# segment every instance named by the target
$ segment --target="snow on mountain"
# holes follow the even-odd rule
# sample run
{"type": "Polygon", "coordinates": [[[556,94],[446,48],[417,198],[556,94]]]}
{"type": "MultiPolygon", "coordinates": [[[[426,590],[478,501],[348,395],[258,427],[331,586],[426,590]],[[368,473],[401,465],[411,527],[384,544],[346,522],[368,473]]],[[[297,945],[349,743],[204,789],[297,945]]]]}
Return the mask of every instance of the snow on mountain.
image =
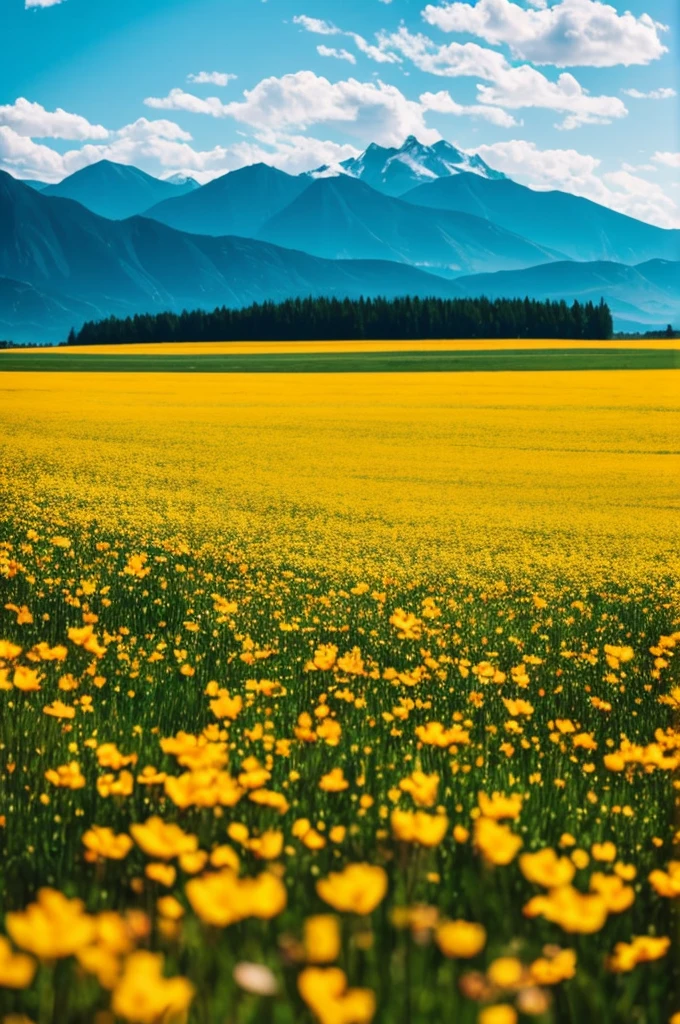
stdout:
{"type": "Polygon", "coordinates": [[[441,140],[432,146],[423,145],[413,136],[409,136],[400,148],[386,148],[373,143],[359,156],[334,165],[324,165],[308,173],[312,178],[331,177],[344,174],[360,179],[377,190],[392,196],[400,196],[418,185],[464,172],[473,173],[488,179],[501,179],[505,177],[502,173],[491,169],[479,155],[465,153],[446,141],[441,140]]]}

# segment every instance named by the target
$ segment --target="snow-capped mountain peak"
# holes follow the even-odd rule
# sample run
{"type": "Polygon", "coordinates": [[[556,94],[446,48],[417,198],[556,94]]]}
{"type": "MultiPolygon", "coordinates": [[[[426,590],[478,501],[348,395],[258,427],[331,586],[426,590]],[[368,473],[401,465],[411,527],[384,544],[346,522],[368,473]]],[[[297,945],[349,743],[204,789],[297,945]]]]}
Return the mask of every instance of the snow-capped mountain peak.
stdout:
{"type": "Polygon", "coordinates": [[[411,134],[399,148],[386,148],[373,143],[360,155],[335,165],[325,165],[308,173],[314,178],[335,176],[343,173],[362,180],[378,190],[393,196],[403,195],[416,186],[438,178],[446,177],[463,172],[472,173],[491,179],[504,178],[503,174],[490,168],[480,156],[463,152],[444,139],[431,146],[422,143],[411,134]]]}

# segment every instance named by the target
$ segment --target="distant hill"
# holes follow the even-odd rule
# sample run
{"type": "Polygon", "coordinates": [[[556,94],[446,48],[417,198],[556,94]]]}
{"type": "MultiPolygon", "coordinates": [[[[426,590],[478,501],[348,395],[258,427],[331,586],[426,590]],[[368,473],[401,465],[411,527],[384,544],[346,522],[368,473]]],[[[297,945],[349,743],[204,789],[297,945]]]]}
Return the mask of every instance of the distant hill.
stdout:
{"type": "Polygon", "coordinates": [[[456,279],[456,285],[470,296],[485,296],[489,298],[516,297],[563,299],[568,302],[606,299],[614,315],[617,330],[637,330],[643,325],[665,325],[669,322],[676,324],[680,323],[680,262],[650,260],[631,267],[613,262],[599,261],[589,263],[568,261],[533,267],[525,270],[467,276],[456,279]]]}
{"type": "Polygon", "coordinates": [[[662,229],[627,216],[578,196],[558,191],[536,191],[510,180],[488,180],[476,175],[464,173],[425,184],[407,193],[403,198],[410,203],[433,210],[462,211],[484,218],[510,231],[518,233],[540,245],[548,246],[575,260],[604,260],[634,263],[653,258],[680,260],[680,231],[662,229]]]}
{"type": "Polygon", "coordinates": [[[193,192],[198,186],[194,180],[185,178],[179,183],[168,180],[162,181],[132,166],[102,160],[77,171],[56,185],[48,185],[41,191],[46,196],[71,199],[80,203],[92,212],[110,219],[122,219],[139,214],[151,206],[168,198],[181,196],[193,192]]]}
{"type": "Polygon", "coordinates": [[[265,222],[297,198],[311,183],[308,177],[294,177],[261,162],[229,173],[215,179],[198,190],[178,198],[171,198],[146,210],[145,215],[180,230],[192,233],[217,236],[230,234],[251,237],[255,236],[265,222]]]}
{"type": "Polygon", "coordinates": [[[462,152],[443,139],[431,146],[420,143],[415,136],[409,136],[400,148],[385,148],[373,143],[360,156],[346,160],[335,166],[324,165],[308,173],[313,178],[328,177],[343,173],[361,180],[375,189],[391,196],[400,196],[418,185],[441,178],[447,178],[464,171],[473,173],[488,179],[501,179],[505,177],[502,173],[489,167],[481,157],[462,152]]]}
{"type": "Polygon", "coordinates": [[[26,185],[36,190],[37,191],[41,191],[48,187],[49,183],[37,180],[21,179],[25,185],[26,185]]]}
{"type": "Polygon", "coordinates": [[[316,180],[291,203],[265,223],[258,233],[258,238],[291,248],[298,248],[324,258],[387,259],[407,263],[451,276],[481,270],[523,267],[562,258],[563,254],[531,242],[484,219],[467,213],[426,210],[400,200],[377,192],[362,181],[343,175],[316,180]]]}
{"type": "MultiPolygon", "coordinates": [[[[43,196],[0,171],[0,222],[5,228],[0,236],[0,276],[31,285],[36,292],[60,297],[77,325],[85,319],[142,312],[247,305],[255,301],[278,300],[302,295],[351,297],[412,295],[450,297],[460,294],[455,284],[406,265],[381,261],[330,261],[255,240],[233,237],[216,238],[182,233],[150,219],[138,217],[116,222],[97,216],[71,200],[43,196]],[[87,315],[78,314],[86,303],[87,315]]],[[[26,340],[41,340],[40,329],[49,329],[53,307],[34,293],[25,293],[23,301],[37,307],[43,301],[45,318],[36,317],[37,336],[26,340]]],[[[2,332],[12,339],[14,333],[9,322],[2,332]]]]}
{"type": "Polygon", "coordinates": [[[49,295],[24,282],[0,277],[0,337],[24,344],[39,341],[48,344],[55,344],[63,341],[72,325],[80,323],[97,315],[96,307],[61,295],[57,296],[49,295]]]}

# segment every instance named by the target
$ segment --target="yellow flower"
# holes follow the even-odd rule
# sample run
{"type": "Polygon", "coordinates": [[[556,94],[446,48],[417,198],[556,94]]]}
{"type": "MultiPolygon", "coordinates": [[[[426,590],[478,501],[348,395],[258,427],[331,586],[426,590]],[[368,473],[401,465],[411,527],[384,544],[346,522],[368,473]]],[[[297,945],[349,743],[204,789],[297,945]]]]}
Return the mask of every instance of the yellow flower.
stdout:
{"type": "Polygon", "coordinates": [[[514,957],[500,957],[493,961],[489,966],[487,970],[487,977],[491,984],[500,989],[506,990],[516,988],[521,984],[524,973],[524,968],[520,960],[514,957]]]}
{"type": "Polygon", "coordinates": [[[159,898],[156,902],[156,906],[159,913],[162,917],[175,921],[179,920],[185,915],[185,910],[176,898],[170,894],[159,898]]]}
{"type": "Polygon", "coordinates": [[[448,818],[444,815],[431,815],[421,811],[411,812],[395,809],[391,816],[391,825],[393,834],[398,840],[412,843],[416,842],[425,847],[434,847],[441,843],[448,829],[448,818]]]}
{"type": "Polygon", "coordinates": [[[210,864],[216,868],[230,867],[237,874],[240,868],[240,861],[238,855],[234,849],[228,845],[220,845],[213,849],[210,855],[210,864]]]}
{"type": "Polygon", "coordinates": [[[423,623],[421,619],[417,618],[414,614],[405,612],[403,609],[397,608],[389,620],[390,624],[397,630],[399,639],[419,639],[422,633],[423,623]]]}
{"type": "Polygon", "coordinates": [[[518,1018],[515,1010],[510,1004],[498,1004],[496,1005],[487,1007],[481,1010],[477,1019],[479,1024],[516,1024],[518,1018]]]}
{"type": "Polygon", "coordinates": [[[62,765],[55,769],[48,769],[45,773],[45,779],[55,786],[75,790],[84,788],[86,784],[86,780],[80,769],[80,764],[74,761],[66,765],[62,765]]]}
{"type": "Polygon", "coordinates": [[[195,835],[186,833],[177,825],[173,823],[167,823],[157,816],[152,816],[143,824],[134,824],[130,826],[130,832],[137,845],[150,857],[160,860],[170,860],[184,853],[194,853],[198,848],[198,839],[195,835]]]}
{"type": "Polygon", "coordinates": [[[349,783],[345,778],[342,768],[336,767],[322,777],[319,783],[319,789],[328,792],[338,792],[343,791],[349,788],[349,783]]]}
{"type": "Polygon", "coordinates": [[[39,675],[38,671],[24,666],[16,666],[13,677],[13,684],[16,689],[25,692],[35,692],[41,689],[40,683],[43,677],[39,675]]]}
{"type": "Polygon", "coordinates": [[[657,960],[666,955],[670,946],[670,939],[666,937],[641,936],[633,939],[631,943],[620,942],[615,945],[613,953],[609,959],[607,965],[612,972],[619,973],[629,972],[640,963],[657,960]]]}
{"type": "Polygon", "coordinates": [[[345,972],[337,968],[306,967],[300,974],[298,980],[298,987],[302,998],[321,1024],[370,1024],[376,1012],[376,1003],[374,993],[367,989],[349,989],[345,972]]]}
{"type": "Polygon", "coordinates": [[[38,893],[37,901],[31,904],[24,911],[10,912],[6,915],[7,931],[16,945],[42,959],[49,960],[70,956],[92,941],[95,933],[95,920],[85,913],[83,901],[76,899],[70,900],[59,891],[43,887],[38,893]]]}
{"type": "Polygon", "coordinates": [[[91,860],[104,859],[121,860],[126,857],[133,845],[132,839],[125,833],[116,835],[111,828],[94,825],[83,835],[82,841],[87,850],[86,859],[91,860]]]}
{"type": "Polygon", "coordinates": [[[575,976],[577,960],[575,950],[565,949],[550,958],[546,957],[539,958],[530,965],[529,970],[533,981],[539,985],[553,985],[569,979],[575,976]]]}
{"type": "Polygon", "coordinates": [[[591,848],[591,852],[593,859],[602,862],[610,862],[615,860],[617,853],[617,849],[614,843],[608,841],[601,843],[594,843],[591,848]]]}
{"type": "Polygon", "coordinates": [[[279,878],[267,871],[256,877],[239,879],[232,870],[227,868],[221,871],[193,879],[186,884],[186,894],[196,914],[207,924],[223,927],[251,916],[267,920],[276,916],[286,907],[287,893],[284,885],[279,878]]]}
{"type": "Polygon", "coordinates": [[[97,791],[102,798],[107,798],[110,796],[128,796],[132,793],[134,785],[134,777],[128,770],[122,770],[117,777],[112,772],[98,777],[97,782],[97,791]]]}
{"type": "Polygon", "coordinates": [[[589,883],[590,890],[601,896],[604,900],[610,913],[620,913],[628,909],[634,903],[635,895],[633,888],[624,884],[623,880],[617,875],[609,875],[599,872],[594,872],[589,883]]]}
{"type": "Polygon", "coordinates": [[[182,977],[164,978],[163,973],[163,955],[140,950],[129,955],[126,960],[121,978],[114,990],[111,1004],[114,1013],[132,1024],[157,1024],[161,1021],[168,1024],[179,1023],[191,1004],[195,989],[188,980],[182,977]]]}
{"type": "Polygon", "coordinates": [[[169,888],[173,886],[175,882],[177,873],[175,867],[169,864],[161,862],[153,862],[146,865],[145,870],[145,874],[149,879],[169,888]]]}
{"type": "Polygon", "coordinates": [[[65,704],[59,700],[55,700],[49,705],[43,707],[43,713],[47,715],[61,719],[74,719],[76,712],[74,707],[65,704]]]}
{"type": "Polygon", "coordinates": [[[312,664],[317,670],[326,671],[331,669],[335,663],[338,652],[337,646],[329,644],[317,647],[312,664]]]}
{"type": "Polygon", "coordinates": [[[657,869],[652,871],[649,876],[649,881],[652,886],[659,896],[668,898],[672,898],[680,896],[680,860],[673,860],[669,862],[667,873],[657,869]]]}
{"type": "Polygon", "coordinates": [[[474,841],[476,846],[489,863],[497,865],[507,865],[513,860],[522,845],[522,839],[513,833],[508,826],[498,824],[493,820],[485,817],[481,817],[475,820],[474,833],[474,841]]]}
{"type": "Polygon", "coordinates": [[[528,917],[542,916],[547,920],[557,924],[565,931],[570,933],[591,934],[600,930],[606,921],[608,912],[606,901],[598,894],[584,895],[568,884],[551,890],[547,895],[536,896],[525,905],[523,912],[528,917]]]}
{"type": "Polygon", "coordinates": [[[32,982],[36,969],[36,962],[29,956],[23,953],[14,953],[8,940],[0,935],[0,988],[22,989],[28,987],[32,982]]]}
{"type": "Polygon", "coordinates": [[[468,958],[474,957],[484,948],[487,936],[485,928],[479,924],[462,920],[456,920],[443,923],[438,928],[436,934],[436,941],[442,953],[447,957],[468,958]]]}
{"type": "Polygon", "coordinates": [[[335,909],[342,912],[351,912],[363,915],[370,914],[383,899],[387,891],[388,882],[386,873],[383,868],[365,863],[348,864],[341,872],[332,872],[327,878],[317,881],[316,888],[318,895],[327,903],[335,909]]]}
{"type": "Polygon", "coordinates": [[[529,881],[547,888],[552,888],[569,884],[573,879],[575,872],[575,865],[566,857],[558,857],[554,850],[549,847],[534,853],[524,853],[519,858],[519,865],[523,875],[529,881]]]}
{"type": "Polygon", "coordinates": [[[303,939],[306,958],[308,962],[316,964],[330,963],[338,958],[340,951],[340,932],[337,918],[333,915],[324,914],[306,918],[304,924],[304,932],[303,939]]]}
{"type": "Polygon", "coordinates": [[[433,807],[436,802],[440,778],[436,773],[428,775],[420,771],[414,771],[411,775],[399,781],[399,788],[404,792],[410,794],[415,804],[420,807],[433,807]]]}
{"type": "Polygon", "coordinates": [[[446,748],[456,745],[466,745],[470,743],[469,732],[456,725],[447,730],[440,722],[434,721],[422,726],[417,726],[415,731],[418,738],[423,744],[435,746],[441,748],[446,748]]]}
{"type": "Polygon", "coordinates": [[[94,633],[92,625],[86,625],[81,628],[68,628],[68,639],[76,645],[81,647],[89,653],[93,654],[97,657],[102,657],[106,652],[106,648],[99,643],[96,634],[94,633]]]}
{"type": "Polygon", "coordinates": [[[496,791],[489,798],[485,792],[479,792],[478,797],[479,807],[482,815],[487,818],[497,820],[508,818],[516,819],[521,812],[523,801],[521,794],[514,793],[508,797],[496,791]]]}

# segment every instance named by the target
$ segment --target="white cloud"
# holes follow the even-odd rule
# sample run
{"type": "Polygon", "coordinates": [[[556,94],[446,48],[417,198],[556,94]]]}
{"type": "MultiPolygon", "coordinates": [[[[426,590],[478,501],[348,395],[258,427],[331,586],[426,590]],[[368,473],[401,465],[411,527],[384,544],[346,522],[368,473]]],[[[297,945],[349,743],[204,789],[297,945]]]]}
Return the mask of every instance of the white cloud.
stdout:
{"type": "MultiPolygon", "coordinates": [[[[370,59],[378,63],[401,63],[400,59],[396,54],[386,51],[381,45],[377,46],[369,43],[364,37],[357,33],[343,30],[325,20],[309,17],[305,15],[298,15],[293,18],[293,22],[299,25],[308,32],[327,36],[340,35],[353,40],[358,50],[370,59]]],[[[348,53],[344,49],[341,53],[348,53]]]]}
{"type": "Polygon", "coordinates": [[[560,66],[604,66],[646,64],[668,51],[659,38],[666,27],[646,14],[637,17],[627,10],[620,16],[615,7],[595,0],[562,0],[549,7],[543,5],[538,9],[526,9],[509,0],[480,0],[474,5],[462,2],[445,3],[440,6],[428,4],[422,13],[428,23],[446,31],[476,35],[492,45],[507,44],[515,58],[527,60],[537,64],[554,64],[560,66]]]}
{"type": "Polygon", "coordinates": [[[506,128],[516,126],[517,122],[513,116],[500,108],[481,104],[467,105],[460,104],[453,99],[449,92],[443,90],[436,93],[425,93],[420,96],[420,101],[426,110],[430,110],[434,112],[459,116],[470,116],[474,118],[481,118],[497,126],[506,128]]]}
{"type": "Polygon", "coordinates": [[[31,102],[20,96],[13,104],[0,106],[0,124],[12,128],[18,135],[37,138],[57,138],[74,140],[97,139],[104,139],[108,137],[108,132],[103,126],[90,124],[87,119],[79,115],[70,113],[58,108],[54,111],[47,111],[41,104],[31,102]]]}
{"type": "Polygon", "coordinates": [[[621,98],[608,96],[591,96],[570,73],[563,72],[554,83],[541,72],[527,64],[512,66],[501,53],[473,43],[451,43],[440,47],[424,34],[412,34],[403,26],[391,35],[381,34],[380,45],[397,49],[421,70],[443,77],[474,77],[488,80],[492,85],[477,85],[479,103],[511,109],[534,108],[550,109],[566,115],[559,127],[569,129],[588,123],[605,123],[628,114],[621,98]]]}
{"type": "Polygon", "coordinates": [[[528,65],[523,65],[516,67],[507,67],[491,86],[477,85],[479,102],[497,105],[507,109],[542,108],[553,110],[567,115],[558,127],[567,130],[586,124],[605,124],[627,115],[627,109],[622,101],[616,97],[606,96],[591,96],[570,73],[562,72],[555,82],[550,81],[540,72],[528,65]]]}
{"type": "Polygon", "coordinates": [[[132,139],[140,141],[155,137],[170,140],[191,141],[192,137],[190,133],[184,130],[174,122],[162,119],[150,121],[145,118],[141,118],[112,134],[116,139],[132,139]]]}
{"type": "Polygon", "coordinates": [[[154,109],[172,110],[198,114],[205,114],[215,117],[226,117],[226,107],[218,97],[200,98],[179,88],[173,88],[165,98],[149,97],[144,100],[144,104],[154,109]]]}
{"type": "Polygon", "coordinates": [[[299,25],[308,32],[324,35],[334,35],[343,34],[341,29],[326,21],[321,19],[309,17],[305,15],[293,16],[293,23],[299,25]]]}
{"type": "Polygon", "coordinates": [[[427,127],[424,118],[424,109],[419,102],[408,100],[398,88],[380,81],[365,83],[352,78],[334,83],[310,71],[301,71],[294,74],[263,79],[251,90],[245,90],[243,100],[225,104],[215,97],[204,100],[174,88],[165,98],[146,98],[145,104],[156,109],[180,110],[220,117],[229,117],[260,129],[265,128],[283,133],[293,130],[303,130],[315,124],[340,124],[346,132],[366,142],[374,141],[386,145],[400,145],[406,136],[414,133],[425,143],[438,141],[439,133],[427,127]]]}
{"type": "Polygon", "coordinates": [[[20,135],[8,126],[0,126],[0,168],[21,177],[40,180],[55,181],[59,180],[64,176],[63,159],[60,154],[45,145],[38,144],[28,137],[20,135]]]}
{"type": "Polygon", "coordinates": [[[253,141],[244,140],[228,147],[218,146],[203,151],[192,148],[187,142],[192,137],[171,122],[140,120],[111,134],[111,140],[105,144],[89,144],[62,154],[43,144],[39,144],[5,126],[0,127],[0,168],[20,178],[56,182],[84,167],[103,159],[139,167],[162,178],[180,171],[203,183],[232,170],[257,162],[264,162],[295,175],[325,164],[334,164],[359,154],[360,150],[351,145],[299,135],[282,134],[265,128],[256,134],[253,141]]]}
{"type": "Polygon", "coordinates": [[[516,180],[539,190],[556,189],[579,195],[633,217],[664,227],[680,227],[680,210],[660,186],[625,170],[599,174],[601,160],[591,155],[583,154],[574,149],[552,149],[540,150],[535,143],[524,140],[512,140],[481,146],[475,151],[491,166],[508,174],[516,180]]]}
{"type": "Polygon", "coordinates": [[[676,90],[672,88],[665,87],[652,90],[647,92],[643,92],[635,88],[623,89],[620,91],[624,94],[635,99],[647,99],[658,100],[672,98],[677,95],[676,90]]]}
{"type": "Polygon", "coordinates": [[[54,6],[65,1],[63,0],[25,0],[25,9],[35,8],[36,9],[54,6]]]}
{"type": "Polygon", "coordinates": [[[680,169],[680,152],[660,152],[658,151],[653,154],[652,160],[659,164],[673,168],[680,169]]]}
{"type": "Polygon", "coordinates": [[[196,74],[188,74],[187,81],[193,84],[210,84],[222,87],[227,86],[229,82],[234,80],[238,77],[233,73],[212,72],[201,71],[196,74]]]}
{"type": "Polygon", "coordinates": [[[332,48],[322,44],[321,44],[316,47],[318,55],[324,57],[333,58],[347,61],[352,64],[356,64],[356,59],[354,55],[345,49],[332,48]]]}

